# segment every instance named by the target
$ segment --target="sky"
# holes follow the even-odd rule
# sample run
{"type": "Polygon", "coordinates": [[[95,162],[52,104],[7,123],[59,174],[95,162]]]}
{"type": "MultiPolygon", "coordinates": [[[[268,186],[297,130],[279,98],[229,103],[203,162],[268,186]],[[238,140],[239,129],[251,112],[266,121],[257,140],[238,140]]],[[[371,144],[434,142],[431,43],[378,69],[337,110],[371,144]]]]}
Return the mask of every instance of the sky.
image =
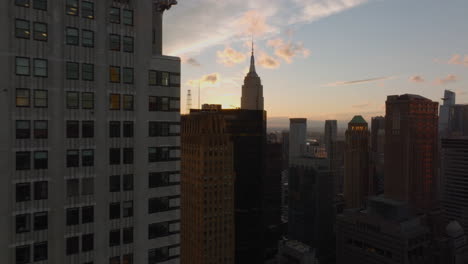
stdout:
{"type": "Polygon", "coordinates": [[[164,53],[182,58],[182,113],[186,112],[186,95],[189,88],[192,93],[192,108],[198,108],[198,83],[201,83],[200,102],[222,104],[224,108],[239,107],[243,80],[249,66],[252,38],[254,39],[257,70],[264,87],[265,110],[268,114],[270,126],[286,126],[288,118],[304,117],[319,123],[327,119],[338,119],[343,126],[355,115],[362,115],[369,121],[372,116],[385,115],[385,101],[387,95],[410,93],[418,94],[439,102],[445,88],[457,92],[457,103],[468,103],[468,0],[253,0],[249,1],[231,0],[178,0],[178,4],[165,13],[164,32],[164,53]]]}

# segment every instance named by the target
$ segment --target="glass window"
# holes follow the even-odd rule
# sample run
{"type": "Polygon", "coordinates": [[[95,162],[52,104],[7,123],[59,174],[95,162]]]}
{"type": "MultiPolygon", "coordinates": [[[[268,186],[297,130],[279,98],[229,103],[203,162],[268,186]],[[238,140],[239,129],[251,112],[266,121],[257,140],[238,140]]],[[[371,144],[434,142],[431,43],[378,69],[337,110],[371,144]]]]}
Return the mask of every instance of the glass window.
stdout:
{"type": "Polygon", "coordinates": [[[94,234],[86,234],[82,236],[82,252],[86,252],[91,251],[94,249],[94,234]]]}
{"type": "Polygon", "coordinates": [[[164,247],[160,248],[150,249],[148,252],[148,263],[157,263],[165,261],[169,259],[169,248],[167,247],[164,247]]]}
{"type": "Polygon", "coordinates": [[[134,69],[132,68],[123,68],[123,82],[126,84],[133,84],[134,82],[134,69]]]}
{"type": "Polygon", "coordinates": [[[79,165],[79,151],[77,150],[67,150],[67,155],[66,159],[67,163],[67,168],[76,167],[80,166],[79,165]]]}
{"type": "Polygon", "coordinates": [[[87,167],[94,166],[94,150],[82,150],[82,165],[83,167],[87,167]]]}
{"type": "Polygon", "coordinates": [[[46,151],[35,151],[34,154],[34,169],[47,169],[48,167],[48,152],[46,151]]]}
{"type": "Polygon", "coordinates": [[[93,223],[94,221],[94,206],[85,206],[87,207],[82,207],[82,224],[89,223],[93,223]]]}
{"type": "Polygon", "coordinates": [[[19,107],[29,107],[30,105],[30,91],[29,89],[25,89],[19,88],[17,89],[16,90],[16,106],[19,107]]]}
{"type": "Polygon", "coordinates": [[[93,195],[94,193],[94,178],[83,178],[81,183],[82,185],[82,193],[80,193],[84,196],[89,195],[93,195]]]}
{"type": "Polygon", "coordinates": [[[134,51],[134,38],[132,37],[126,36],[124,37],[123,38],[123,50],[124,52],[128,52],[133,53],[134,51]]]}
{"type": "Polygon", "coordinates": [[[153,147],[149,147],[151,148],[148,148],[148,161],[151,162],[156,162],[158,160],[157,153],[157,148],[153,147]]]}
{"type": "Polygon", "coordinates": [[[173,86],[180,86],[180,74],[175,74],[171,73],[170,76],[170,85],[173,86]]]}
{"type": "Polygon", "coordinates": [[[40,230],[44,230],[48,229],[48,212],[36,212],[38,213],[34,213],[34,230],[36,231],[40,230]]]}
{"type": "Polygon", "coordinates": [[[109,154],[110,162],[109,160],[110,165],[115,165],[120,164],[120,148],[112,148],[109,150],[109,154]]]}
{"type": "Polygon", "coordinates": [[[69,45],[79,45],[79,30],[76,28],[67,27],[66,30],[66,44],[69,45]]]}
{"type": "Polygon", "coordinates": [[[133,254],[125,254],[124,256],[123,254],[122,260],[122,264],[133,264],[133,254]]]}
{"type": "Polygon", "coordinates": [[[66,79],[71,80],[78,80],[79,78],[79,63],[71,62],[66,62],[66,79]]]}
{"type": "Polygon", "coordinates": [[[118,121],[110,121],[109,124],[109,137],[112,138],[116,138],[120,137],[120,122],[118,121]]]}
{"type": "Polygon", "coordinates": [[[120,192],[120,175],[113,175],[109,177],[109,182],[110,192],[120,192]]]}
{"type": "Polygon", "coordinates": [[[67,197],[75,197],[79,195],[79,180],[77,179],[70,179],[68,180],[67,181],[67,197]]]}
{"type": "Polygon", "coordinates": [[[80,224],[79,223],[79,208],[77,207],[75,208],[68,208],[66,211],[66,222],[67,226],[76,225],[80,224]]]}
{"type": "Polygon", "coordinates": [[[133,201],[126,201],[122,203],[123,218],[124,217],[132,217],[133,215],[133,201]]]}
{"type": "Polygon", "coordinates": [[[94,32],[92,31],[86,30],[82,30],[82,46],[85,47],[94,47],[94,32]]]}
{"type": "Polygon", "coordinates": [[[133,243],[133,228],[131,227],[127,228],[124,228],[122,234],[123,232],[123,244],[128,244],[133,243]]]}
{"type": "Polygon", "coordinates": [[[21,233],[30,232],[31,228],[30,229],[31,223],[31,218],[30,214],[22,214],[20,215],[16,215],[15,219],[16,233],[21,233]]]}
{"type": "Polygon", "coordinates": [[[46,108],[48,105],[48,91],[44,90],[34,90],[34,106],[37,108],[46,108]]]}
{"type": "Polygon", "coordinates": [[[71,237],[67,238],[66,243],[66,254],[69,255],[78,254],[79,252],[79,237],[77,236],[73,237],[71,237]]]}
{"type": "Polygon", "coordinates": [[[126,174],[124,175],[123,176],[123,190],[125,191],[129,191],[133,190],[133,174],[126,174]]]}
{"type": "Polygon", "coordinates": [[[16,71],[15,71],[17,75],[27,76],[30,75],[30,62],[29,58],[20,57],[16,57],[16,71]]]}
{"type": "Polygon", "coordinates": [[[121,40],[120,39],[120,35],[112,34],[110,34],[109,37],[109,49],[113,51],[120,51],[120,45],[121,40]]]}
{"type": "Polygon", "coordinates": [[[15,22],[15,34],[17,38],[21,38],[28,39],[30,38],[30,32],[31,34],[30,27],[30,22],[26,20],[18,19],[16,19],[15,22]]]}
{"type": "Polygon", "coordinates": [[[110,78],[110,82],[115,83],[120,83],[120,67],[110,66],[109,69],[110,78]]]}
{"type": "Polygon", "coordinates": [[[134,157],[133,148],[124,148],[123,151],[123,164],[133,164],[134,157]]]}
{"type": "MultiPolygon", "coordinates": [[[[85,138],[93,138],[94,136],[94,121],[83,121],[82,124],[82,137],[85,138]]],[[[90,166],[92,166],[91,164],[90,166]]]]}
{"type": "Polygon", "coordinates": [[[48,73],[48,61],[43,59],[34,59],[34,76],[37,77],[47,77],[48,73]]]}
{"type": "Polygon", "coordinates": [[[162,187],[166,186],[170,184],[170,173],[168,172],[150,172],[149,175],[148,179],[149,181],[149,188],[153,188],[162,187]]]}
{"type": "Polygon", "coordinates": [[[109,258],[109,264],[121,264],[120,261],[120,256],[117,256],[109,258]]]}
{"type": "Polygon", "coordinates": [[[129,138],[133,137],[134,131],[134,125],[132,121],[127,121],[123,122],[123,137],[129,138]]]}
{"type": "Polygon", "coordinates": [[[78,0],[66,0],[66,12],[68,15],[77,16],[79,12],[79,6],[78,0]]]}
{"type": "Polygon", "coordinates": [[[115,230],[110,230],[109,235],[109,246],[111,247],[120,245],[120,229],[113,229],[115,230]]]}
{"type": "Polygon", "coordinates": [[[120,110],[120,95],[118,94],[110,94],[110,110],[120,110]]]}
{"type": "Polygon", "coordinates": [[[120,22],[120,10],[119,8],[111,7],[109,10],[109,20],[111,23],[115,23],[119,24],[120,22]]]}
{"type": "Polygon", "coordinates": [[[83,92],[82,95],[82,108],[85,109],[94,109],[94,93],[88,92],[83,92]]]}
{"type": "Polygon", "coordinates": [[[155,96],[149,96],[149,111],[157,111],[158,109],[158,98],[155,96]]]}
{"type": "Polygon", "coordinates": [[[84,63],[82,65],[82,79],[86,81],[93,81],[94,79],[94,64],[90,64],[84,63]]]}
{"type": "Polygon", "coordinates": [[[31,184],[29,183],[17,183],[16,186],[16,202],[21,202],[30,201],[31,199],[31,184]]]}
{"type": "Polygon", "coordinates": [[[159,212],[166,211],[169,209],[169,198],[167,197],[162,197],[158,198],[152,198],[148,200],[148,213],[150,214],[159,212]]]}
{"type": "Polygon", "coordinates": [[[16,170],[30,170],[31,166],[30,162],[31,160],[31,153],[29,152],[16,152],[16,170]]]}
{"type": "Polygon", "coordinates": [[[134,107],[134,103],[133,99],[134,99],[133,95],[123,95],[123,110],[127,110],[132,111],[134,107]]]}
{"type": "Polygon", "coordinates": [[[151,70],[149,72],[149,85],[153,86],[157,85],[157,71],[151,70]]]}
{"type": "Polygon", "coordinates": [[[82,1],[81,5],[82,11],[82,16],[83,18],[94,19],[94,3],[92,2],[86,1],[82,1]]]}
{"type": "Polygon", "coordinates": [[[66,121],[66,132],[67,138],[78,138],[79,136],[79,121],[66,121]]]}
{"type": "Polygon", "coordinates": [[[161,85],[164,86],[169,86],[169,73],[167,72],[162,72],[161,75],[161,85]]]}
{"type": "Polygon", "coordinates": [[[43,10],[47,10],[47,0],[33,0],[33,8],[36,9],[43,10]]]}
{"type": "Polygon", "coordinates": [[[30,0],[15,0],[15,5],[25,7],[29,7],[30,5],[30,0]]]}
{"type": "Polygon", "coordinates": [[[120,218],[120,203],[111,203],[109,206],[109,219],[116,219],[120,218]]]}
{"type": "Polygon", "coordinates": [[[37,182],[34,182],[34,199],[37,200],[44,200],[48,199],[48,182],[46,181],[41,181],[37,182]]]}
{"type": "Polygon", "coordinates": [[[168,222],[164,222],[162,223],[158,223],[150,224],[148,227],[148,239],[154,239],[160,237],[167,236],[169,233],[169,226],[168,222]]]}
{"type": "Polygon", "coordinates": [[[169,136],[170,132],[170,124],[165,122],[149,122],[149,136],[152,137],[165,136],[169,136]]]}
{"type": "Polygon", "coordinates": [[[26,245],[22,246],[17,246],[15,249],[16,260],[16,264],[25,264],[30,263],[31,259],[31,252],[30,245],[26,245]]]}
{"type": "Polygon", "coordinates": [[[16,139],[29,139],[30,137],[30,133],[31,127],[30,121],[26,120],[17,120],[16,123],[16,139]]]}
{"type": "Polygon", "coordinates": [[[77,92],[67,92],[66,95],[66,105],[68,109],[77,109],[79,106],[79,93],[77,92]]]}
{"type": "Polygon", "coordinates": [[[133,11],[131,10],[124,9],[123,11],[123,15],[122,17],[124,26],[125,25],[133,25],[133,11]]]}
{"type": "Polygon", "coordinates": [[[34,35],[33,35],[35,40],[43,41],[47,41],[48,39],[48,28],[47,24],[43,23],[35,22],[34,25],[34,35]]]}
{"type": "Polygon", "coordinates": [[[34,138],[37,139],[44,139],[48,138],[48,121],[44,120],[38,120],[34,121],[34,138]]]}

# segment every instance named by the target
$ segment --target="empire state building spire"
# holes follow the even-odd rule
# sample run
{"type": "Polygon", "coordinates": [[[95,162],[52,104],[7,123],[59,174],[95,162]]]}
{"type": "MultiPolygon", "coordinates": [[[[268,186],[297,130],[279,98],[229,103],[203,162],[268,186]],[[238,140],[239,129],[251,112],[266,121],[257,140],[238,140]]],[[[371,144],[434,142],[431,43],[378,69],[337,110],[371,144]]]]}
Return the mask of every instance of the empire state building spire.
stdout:
{"type": "Polygon", "coordinates": [[[252,110],[264,110],[263,86],[262,86],[260,78],[256,72],[255,65],[254,48],[254,44],[252,39],[252,49],[250,65],[250,69],[247,75],[244,80],[244,84],[242,88],[241,109],[252,110]]]}

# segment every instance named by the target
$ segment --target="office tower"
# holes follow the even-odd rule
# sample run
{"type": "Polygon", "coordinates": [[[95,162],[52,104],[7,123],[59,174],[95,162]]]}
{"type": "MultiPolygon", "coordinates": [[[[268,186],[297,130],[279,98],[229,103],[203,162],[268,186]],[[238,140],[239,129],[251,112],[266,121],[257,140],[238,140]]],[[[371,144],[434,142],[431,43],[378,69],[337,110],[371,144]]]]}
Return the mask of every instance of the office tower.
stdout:
{"type": "Polygon", "coordinates": [[[449,120],[451,109],[451,107],[455,105],[456,103],[456,94],[453,92],[449,90],[445,90],[444,92],[443,103],[440,107],[440,111],[439,116],[440,114],[439,123],[439,130],[438,130],[441,137],[443,137],[448,136],[449,130],[449,120]]]}
{"type": "Polygon", "coordinates": [[[370,134],[367,123],[362,116],[356,116],[349,122],[346,134],[345,156],[344,193],[345,204],[347,208],[362,208],[364,205],[367,198],[371,193],[371,183],[369,180],[369,146],[370,134]]]}
{"type": "Polygon", "coordinates": [[[283,131],[281,132],[282,140],[282,147],[283,159],[282,157],[283,170],[287,170],[289,165],[289,132],[287,131],[283,131]]]}
{"type": "Polygon", "coordinates": [[[248,74],[244,77],[244,84],[242,88],[241,109],[250,110],[264,110],[263,86],[262,86],[260,78],[256,72],[255,65],[254,51],[252,42],[252,49],[250,67],[248,74]]]}
{"type": "Polygon", "coordinates": [[[2,124],[0,134],[0,263],[6,263],[177,263],[179,258],[179,201],[180,58],[162,56],[162,13],[176,1],[145,1],[12,0],[0,2],[0,18],[3,36],[0,46],[3,85],[0,95],[0,109],[2,124]]]}
{"type": "Polygon", "coordinates": [[[468,105],[457,104],[455,105],[450,107],[448,126],[448,131],[443,135],[441,135],[441,138],[447,137],[458,136],[463,136],[467,137],[468,135],[468,105]]]}
{"type": "Polygon", "coordinates": [[[370,166],[370,179],[374,187],[374,192],[377,194],[382,194],[384,186],[384,156],[385,134],[385,117],[373,117],[371,123],[371,135],[370,166]]]}
{"type": "Polygon", "coordinates": [[[289,158],[290,164],[293,159],[301,156],[305,147],[306,142],[307,138],[307,119],[303,118],[290,118],[289,143],[289,158]]]}
{"type": "Polygon", "coordinates": [[[441,173],[442,191],[441,202],[445,217],[449,220],[456,220],[463,226],[464,230],[468,230],[468,149],[468,137],[462,138],[448,138],[442,139],[441,156],[441,173]]]}
{"type": "Polygon", "coordinates": [[[296,240],[280,240],[279,243],[279,251],[277,259],[277,264],[288,264],[292,263],[301,264],[318,264],[319,262],[316,257],[316,250],[307,245],[296,240]]]}
{"type": "Polygon", "coordinates": [[[435,206],[437,182],[436,172],[437,144],[438,135],[437,130],[438,118],[437,114],[438,103],[417,95],[406,94],[402,95],[388,96],[386,106],[385,157],[385,179],[384,192],[386,197],[394,200],[407,201],[414,208],[424,211],[429,210],[435,206]]]}
{"type": "Polygon", "coordinates": [[[332,145],[332,153],[331,157],[329,157],[331,165],[331,172],[335,183],[334,184],[335,194],[343,194],[344,185],[345,163],[345,141],[341,140],[335,140],[332,145]]]}
{"type": "Polygon", "coordinates": [[[181,263],[199,264],[204,263],[234,263],[234,185],[233,144],[226,130],[227,123],[223,116],[214,111],[201,111],[182,116],[181,125],[181,148],[182,152],[181,169],[182,176],[181,183],[181,263]]]}
{"type": "Polygon", "coordinates": [[[327,153],[330,158],[332,150],[332,143],[337,140],[337,120],[327,120],[325,121],[324,138],[324,143],[326,150],[327,153]]]}

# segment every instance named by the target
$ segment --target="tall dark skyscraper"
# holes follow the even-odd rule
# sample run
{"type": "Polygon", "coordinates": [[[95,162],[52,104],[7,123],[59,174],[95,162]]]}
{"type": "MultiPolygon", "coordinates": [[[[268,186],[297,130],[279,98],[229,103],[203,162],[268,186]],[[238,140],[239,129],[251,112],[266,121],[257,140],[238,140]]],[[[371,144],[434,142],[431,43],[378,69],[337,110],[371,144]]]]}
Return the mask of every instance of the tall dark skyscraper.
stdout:
{"type": "Polygon", "coordinates": [[[324,138],[324,143],[326,151],[328,155],[328,157],[332,156],[332,150],[333,142],[337,140],[337,120],[327,120],[325,121],[324,138]]]}
{"type": "Polygon", "coordinates": [[[346,134],[345,156],[344,195],[345,203],[347,208],[360,208],[364,206],[365,201],[370,194],[371,187],[371,183],[369,180],[369,146],[370,134],[367,123],[362,116],[356,116],[349,122],[346,134]]]}
{"type": "Polygon", "coordinates": [[[414,208],[419,209],[424,211],[433,208],[436,202],[436,192],[438,180],[436,176],[438,128],[438,103],[417,95],[406,94],[402,95],[388,96],[386,106],[385,157],[385,196],[388,198],[401,201],[406,201],[414,208]]]}
{"type": "Polygon", "coordinates": [[[384,157],[385,135],[385,117],[373,117],[371,123],[371,136],[370,165],[370,180],[372,181],[373,189],[376,194],[382,194],[384,186],[384,157]]]}

